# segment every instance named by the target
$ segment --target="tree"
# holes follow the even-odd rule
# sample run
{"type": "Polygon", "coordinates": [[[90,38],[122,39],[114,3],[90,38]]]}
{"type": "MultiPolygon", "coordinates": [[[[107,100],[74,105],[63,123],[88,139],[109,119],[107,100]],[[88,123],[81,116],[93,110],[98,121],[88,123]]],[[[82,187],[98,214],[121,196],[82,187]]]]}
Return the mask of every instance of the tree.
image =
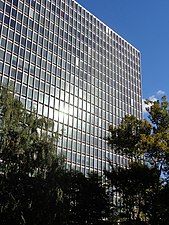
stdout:
{"type": "Polygon", "coordinates": [[[110,134],[107,139],[108,140],[108,144],[116,154],[125,155],[131,158],[135,157],[135,159],[139,159],[144,153],[143,148],[142,150],[141,145],[142,135],[147,135],[148,137],[151,133],[152,126],[151,125],[148,121],[144,120],[140,120],[136,118],[133,116],[125,116],[120,125],[116,127],[110,126],[109,129],[110,134]]]}
{"type": "Polygon", "coordinates": [[[121,224],[128,225],[126,224],[135,225],[147,224],[147,211],[146,209],[150,207],[153,203],[149,197],[154,193],[155,189],[158,179],[158,171],[154,168],[150,168],[144,164],[136,163],[131,163],[128,169],[121,167],[112,168],[112,171],[105,171],[106,176],[111,183],[111,186],[114,187],[112,191],[113,197],[116,196],[116,203],[112,203],[112,207],[116,213],[115,221],[118,221],[120,218],[121,224]]]}
{"type": "Polygon", "coordinates": [[[168,103],[166,96],[162,97],[161,101],[158,100],[154,102],[150,101],[147,101],[147,104],[152,105],[146,109],[149,114],[148,118],[149,118],[151,126],[151,133],[150,135],[144,134],[142,136],[140,145],[144,152],[144,155],[146,159],[151,165],[156,167],[158,168],[160,173],[159,176],[161,177],[165,172],[165,176],[163,176],[164,180],[166,181],[168,177],[169,173],[169,101],[168,103]]]}
{"type": "Polygon", "coordinates": [[[53,124],[48,120],[42,117],[38,118],[35,112],[28,113],[21,103],[16,99],[14,97],[14,93],[7,88],[1,87],[0,92],[0,110],[1,114],[0,133],[0,157],[1,161],[0,186],[0,220],[5,224],[9,224],[13,223],[20,224],[45,224],[51,224],[55,217],[55,213],[49,208],[59,204],[61,190],[59,184],[52,187],[49,185],[50,179],[48,178],[52,168],[55,168],[55,176],[59,171],[63,171],[63,166],[62,159],[57,157],[55,144],[57,141],[58,135],[54,133],[49,133],[53,124]]]}
{"type": "Polygon", "coordinates": [[[100,177],[96,174],[91,174],[90,173],[88,177],[86,177],[81,173],[75,172],[75,174],[71,172],[71,178],[69,181],[69,194],[71,206],[71,211],[69,223],[70,225],[74,225],[78,224],[85,225],[85,224],[90,225],[99,225],[103,224],[108,225],[106,218],[108,218],[109,214],[109,201],[108,197],[106,193],[106,189],[102,184],[102,178],[100,177]]]}
{"type": "Polygon", "coordinates": [[[118,127],[109,126],[110,135],[108,138],[108,143],[111,147],[113,151],[126,157],[130,160],[129,167],[123,168],[113,169],[112,172],[106,172],[106,176],[111,180],[112,189],[113,191],[115,187],[121,198],[121,207],[122,213],[119,213],[119,205],[115,207],[117,211],[117,215],[120,216],[120,221],[131,224],[137,224],[141,224],[145,220],[146,224],[156,225],[167,224],[167,219],[162,215],[164,211],[166,216],[169,213],[168,208],[162,197],[164,192],[167,192],[168,188],[169,162],[169,104],[165,96],[162,99],[155,102],[147,101],[150,107],[147,108],[149,121],[145,120],[140,120],[132,116],[126,116],[118,127]],[[136,218],[140,218],[139,220],[135,221],[136,218]],[[131,163],[135,161],[135,164],[131,163]]]}
{"type": "Polygon", "coordinates": [[[45,176],[45,172],[47,168],[56,158],[56,150],[54,144],[57,140],[58,137],[56,133],[51,133],[50,136],[48,134],[53,125],[51,121],[41,117],[39,118],[37,117],[35,112],[28,113],[26,109],[23,106],[21,102],[14,98],[14,93],[8,90],[7,88],[1,87],[0,94],[0,109],[1,113],[0,136],[0,148],[1,169],[3,174],[6,175],[12,172],[23,172],[32,176],[36,174],[43,176],[45,176]]]}
{"type": "Polygon", "coordinates": [[[107,221],[103,220],[108,217],[108,199],[104,186],[102,186],[101,178],[95,174],[90,174],[87,178],[81,173],[74,171],[69,171],[65,169],[64,158],[56,156],[56,146],[58,135],[52,132],[53,126],[52,122],[42,117],[38,117],[35,112],[28,112],[18,100],[14,97],[14,93],[7,88],[1,87],[0,92],[0,111],[1,115],[0,130],[0,158],[1,162],[0,167],[0,218],[1,224],[42,225],[74,225],[78,224],[85,225],[108,225],[107,221]]]}

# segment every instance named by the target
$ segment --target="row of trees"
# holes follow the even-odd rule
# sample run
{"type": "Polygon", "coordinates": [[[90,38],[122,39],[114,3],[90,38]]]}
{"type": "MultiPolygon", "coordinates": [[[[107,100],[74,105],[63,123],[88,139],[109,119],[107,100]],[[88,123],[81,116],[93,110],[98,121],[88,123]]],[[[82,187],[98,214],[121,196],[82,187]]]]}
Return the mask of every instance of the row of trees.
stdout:
{"type": "Polygon", "coordinates": [[[165,225],[169,224],[169,186],[168,182],[169,176],[169,112],[168,110],[169,104],[164,96],[161,101],[147,103],[152,106],[148,109],[149,121],[136,119],[132,116],[126,116],[118,128],[110,126],[110,135],[107,139],[109,145],[113,151],[130,159],[130,164],[125,168],[120,166],[115,168],[112,166],[112,171],[104,171],[104,178],[106,177],[107,182],[103,184],[103,179],[96,174],[89,174],[87,178],[80,172],[67,170],[65,167],[64,158],[56,155],[56,145],[58,137],[56,133],[50,132],[53,128],[53,122],[43,118],[37,118],[36,112],[28,113],[21,103],[15,99],[13,93],[5,88],[0,88],[0,111],[1,115],[0,128],[0,216],[1,224],[26,224],[36,225],[40,224],[49,225],[55,224],[60,225],[116,225],[120,224],[125,225],[165,225]]]}

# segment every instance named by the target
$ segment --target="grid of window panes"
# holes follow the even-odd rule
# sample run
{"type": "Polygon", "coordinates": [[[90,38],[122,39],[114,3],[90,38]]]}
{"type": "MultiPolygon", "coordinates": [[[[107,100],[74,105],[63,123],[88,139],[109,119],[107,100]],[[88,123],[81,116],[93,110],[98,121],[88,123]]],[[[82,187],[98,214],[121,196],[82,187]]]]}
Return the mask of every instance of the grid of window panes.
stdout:
{"type": "Polygon", "coordinates": [[[103,169],[108,167],[108,159],[113,160],[114,163],[126,163],[126,159],[112,153],[108,148],[104,139],[106,137],[108,128],[110,124],[117,125],[126,114],[132,114],[141,119],[141,89],[140,66],[140,52],[132,46],[112,30],[105,25],[76,2],[68,0],[0,0],[0,81],[4,84],[10,84],[14,86],[18,97],[29,110],[36,109],[39,114],[54,120],[55,126],[55,131],[60,131],[62,134],[58,144],[58,152],[66,155],[68,167],[72,167],[86,173],[92,170],[97,170],[101,172],[103,169]]]}

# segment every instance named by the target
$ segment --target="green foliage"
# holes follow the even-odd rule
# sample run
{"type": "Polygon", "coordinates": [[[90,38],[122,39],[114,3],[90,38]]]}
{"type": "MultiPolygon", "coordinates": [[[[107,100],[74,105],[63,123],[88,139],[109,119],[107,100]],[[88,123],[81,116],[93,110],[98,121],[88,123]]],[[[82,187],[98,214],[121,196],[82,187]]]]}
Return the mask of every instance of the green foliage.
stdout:
{"type": "Polygon", "coordinates": [[[108,217],[109,209],[109,204],[108,197],[106,193],[105,187],[102,186],[101,178],[96,174],[90,174],[87,178],[81,173],[70,171],[68,180],[64,181],[64,192],[68,193],[68,194],[70,201],[70,209],[71,213],[69,215],[69,224],[72,225],[78,224],[85,225],[85,224],[92,225],[106,224],[107,223],[103,221],[103,218],[107,218],[108,217]]]}
{"type": "Polygon", "coordinates": [[[122,224],[126,224],[129,222],[132,224],[138,224],[136,223],[146,222],[147,218],[147,212],[145,209],[151,205],[151,199],[148,198],[155,190],[156,186],[158,182],[158,171],[154,168],[149,168],[145,165],[137,163],[131,163],[128,169],[122,167],[112,168],[112,172],[105,171],[105,176],[110,180],[112,188],[114,186],[113,193],[114,197],[116,194],[120,197],[116,197],[116,203],[112,205],[116,212],[116,216],[118,219],[121,218],[122,224]]]}
{"type": "Polygon", "coordinates": [[[0,158],[1,162],[0,167],[0,220],[2,224],[41,225],[117,225],[168,225],[169,206],[168,202],[169,194],[168,176],[169,174],[169,112],[168,110],[169,104],[164,96],[161,101],[153,102],[147,102],[152,105],[148,109],[149,117],[149,122],[145,120],[139,120],[132,116],[126,116],[118,127],[114,127],[110,126],[110,135],[107,140],[113,151],[124,156],[129,158],[130,164],[125,168],[120,167],[114,168],[110,171],[105,171],[106,178],[108,178],[109,190],[102,183],[102,178],[95,174],[90,174],[87,178],[81,173],[73,171],[66,171],[64,163],[64,159],[56,155],[56,150],[58,134],[53,133],[53,123],[45,118],[36,116],[36,112],[28,113],[21,103],[14,98],[14,93],[8,89],[0,87],[0,158]],[[112,203],[109,202],[109,197],[112,197],[112,203]],[[142,159],[144,159],[144,165],[142,159]]]}
{"type": "Polygon", "coordinates": [[[148,110],[149,115],[149,119],[152,126],[151,133],[151,135],[143,134],[141,138],[140,145],[143,150],[145,154],[146,159],[153,165],[160,168],[160,176],[162,174],[161,173],[165,173],[165,178],[167,178],[167,175],[169,171],[169,103],[166,98],[165,95],[160,102],[159,100],[153,103],[151,101],[147,101],[147,104],[151,105],[151,107],[146,109],[148,110]]]}
{"type": "Polygon", "coordinates": [[[141,148],[139,148],[140,146],[140,142],[142,135],[143,134],[150,135],[152,126],[145,120],[139,120],[133,116],[126,116],[118,127],[109,126],[110,135],[107,139],[108,143],[115,152],[122,155],[126,154],[130,157],[138,157],[143,153],[141,148]]]}
{"type": "Polygon", "coordinates": [[[9,225],[14,224],[19,225],[77,225],[87,225],[109,225],[103,219],[108,217],[108,200],[105,189],[102,185],[101,178],[95,174],[91,175],[87,178],[81,173],[73,171],[66,171],[64,163],[64,159],[56,155],[56,144],[58,137],[56,133],[51,133],[53,125],[51,121],[41,117],[37,117],[35,112],[28,113],[21,103],[14,98],[14,93],[6,88],[0,88],[0,111],[1,115],[0,130],[0,158],[1,162],[0,167],[0,218],[1,224],[9,225]]]}
{"type": "Polygon", "coordinates": [[[6,88],[1,87],[0,94],[0,110],[1,114],[0,133],[0,157],[2,161],[1,166],[1,172],[7,175],[10,172],[16,172],[18,171],[26,173],[32,176],[36,173],[40,175],[45,176],[46,167],[51,165],[52,161],[56,158],[56,149],[53,144],[57,142],[58,135],[55,133],[51,133],[51,136],[48,136],[48,132],[52,125],[51,121],[44,118],[38,118],[35,112],[29,113],[26,110],[20,102],[14,98],[14,94],[6,88]]]}
{"type": "Polygon", "coordinates": [[[136,224],[159,225],[164,225],[168,224],[169,204],[164,197],[164,192],[167,198],[169,189],[168,185],[169,165],[169,103],[165,96],[162,99],[155,102],[147,101],[147,105],[151,106],[147,108],[149,121],[143,120],[139,120],[132,116],[126,116],[118,127],[114,127],[110,126],[110,135],[108,138],[108,143],[111,147],[113,151],[130,159],[130,161],[135,161],[135,163],[126,168],[112,168],[112,172],[105,171],[105,174],[111,183],[112,190],[112,194],[118,193],[120,201],[117,202],[113,207],[116,222],[121,222],[121,224],[136,224]],[[143,165],[143,159],[145,165],[143,165]]]}
{"type": "Polygon", "coordinates": [[[147,111],[149,114],[149,118],[154,127],[154,132],[160,132],[167,131],[169,128],[169,102],[167,100],[166,96],[163,96],[160,102],[158,99],[157,101],[153,102],[149,100],[146,100],[146,104],[151,106],[149,107],[147,107],[147,111]]]}
{"type": "Polygon", "coordinates": [[[149,163],[157,167],[161,167],[160,174],[166,172],[166,174],[168,169],[169,155],[169,103],[164,96],[160,102],[159,100],[155,102],[147,101],[147,103],[151,106],[147,108],[149,115],[149,121],[136,119],[134,116],[127,116],[122,120],[121,124],[117,127],[110,126],[109,130],[111,135],[107,138],[109,144],[113,150],[115,152],[122,155],[126,155],[130,158],[140,159],[141,158],[145,160],[149,163]]]}
{"type": "Polygon", "coordinates": [[[16,224],[48,224],[48,221],[53,221],[54,216],[54,212],[49,210],[51,209],[53,203],[55,210],[58,205],[60,200],[59,194],[61,189],[59,185],[52,187],[50,185],[51,180],[49,178],[50,170],[55,168],[55,177],[58,173],[58,171],[63,171],[63,159],[56,157],[56,146],[53,144],[57,142],[58,135],[54,134],[48,135],[52,125],[51,121],[44,118],[38,118],[35,112],[28,113],[21,103],[16,99],[14,97],[14,93],[7,88],[1,87],[0,92],[0,110],[1,114],[0,133],[0,157],[1,161],[0,186],[0,220],[5,224],[14,224],[14,220],[16,224]]]}

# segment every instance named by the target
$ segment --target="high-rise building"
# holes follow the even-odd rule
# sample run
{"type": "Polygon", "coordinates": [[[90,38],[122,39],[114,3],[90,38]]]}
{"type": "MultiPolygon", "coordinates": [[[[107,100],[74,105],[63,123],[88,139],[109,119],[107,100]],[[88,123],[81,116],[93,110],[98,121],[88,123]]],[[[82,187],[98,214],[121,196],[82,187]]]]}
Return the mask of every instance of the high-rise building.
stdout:
{"type": "Polygon", "coordinates": [[[15,87],[16,95],[22,102],[28,110],[36,109],[38,114],[53,119],[55,124],[55,131],[63,132],[58,144],[58,152],[64,154],[67,159],[67,165],[86,173],[93,170],[101,171],[109,165],[108,160],[112,160],[115,164],[126,163],[126,159],[112,153],[108,147],[105,140],[108,128],[110,124],[117,125],[126,114],[132,114],[140,119],[142,115],[141,104],[141,86],[140,63],[140,55],[139,51],[93,15],[76,2],[71,0],[0,0],[0,82],[5,85],[10,84],[15,87]]]}

